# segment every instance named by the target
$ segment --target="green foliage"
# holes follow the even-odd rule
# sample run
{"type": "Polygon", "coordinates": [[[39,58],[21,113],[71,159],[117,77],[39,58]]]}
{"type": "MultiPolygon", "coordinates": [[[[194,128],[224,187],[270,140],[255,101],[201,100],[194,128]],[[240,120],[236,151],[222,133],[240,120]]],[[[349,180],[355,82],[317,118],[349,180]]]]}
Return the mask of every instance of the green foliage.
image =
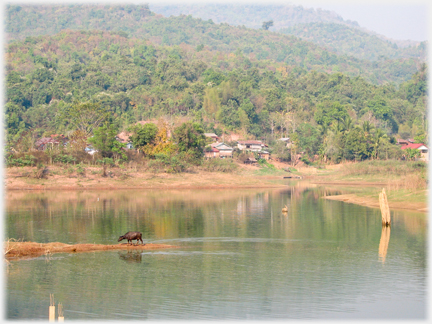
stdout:
{"type": "Polygon", "coordinates": [[[413,161],[417,158],[420,157],[421,154],[419,150],[412,148],[406,148],[404,151],[407,160],[413,161]]]}
{"type": "Polygon", "coordinates": [[[93,137],[89,138],[89,142],[92,143],[94,147],[104,158],[119,157],[124,159],[126,156],[122,149],[125,147],[125,144],[120,142],[116,140],[117,129],[114,124],[106,122],[99,128],[95,129],[93,137]]]}
{"type": "Polygon", "coordinates": [[[215,158],[213,159],[204,160],[201,166],[203,170],[211,172],[217,172],[232,173],[238,170],[238,165],[231,159],[226,159],[215,158]]]}
{"type": "Polygon", "coordinates": [[[176,155],[172,155],[161,153],[157,153],[159,154],[155,154],[155,160],[151,160],[148,164],[148,167],[152,170],[156,172],[162,170],[168,173],[176,173],[185,172],[190,166],[184,157],[184,154],[176,155]]]}
{"type": "Polygon", "coordinates": [[[270,163],[266,160],[261,158],[258,158],[257,161],[260,166],[260,167],[267,168],[273,170],[277,170],[277,169],[274,165],[270,163]]]}
{"type": "Polygon", "coordinates": [[[344,157],[349,160],[353,160],[360,161],[368,158],[370,154],[368,148],[368,143],[366,138],[362,129],[357,127],[350,132],[346,138],[346,141],[344,149],[344,157]]]}
{"type": "Polygon", "coordinates": [[[267,30],[272,26],[273,26],[273,20],[269,20],[271,21],[267,21],[263,22],[262,27],[262,29],[267,30]]]}
{"type": "Polygon", "coordinates": [[[7,161],[7,166],[35,166],[36,164],[36,158],[32,155],[27,155],[27,154],[23,157],[14,158],[12,155],[8,156],[7,161]]]}
{"type": "MultiPolygon", "coordinates": [[[[324,46],[332,52],[342,55],[346,55],[353,56],[357,58],[375,61],[380,60],[384,58],[395,59],[406,57],[425,58],[425,52],[423,48],[414,46],[406,47],[398,47],[396,43],[390,42],[382,39],[375,35],[370,34],[353,26],[347,26],[347,24],[322,22],[308,22],[294,25],[290,27],[281,29],[280,32],[286,34],[293,35],[312,42],[320,46],[324,46]]],[[[331,60],[330,56],[328,59],[331,60]]]]}
{"type": "Polygon", "coordinates": [[[71,164],[77,161],[78,160],[74,157],[70,155],[66,154],[60,154],[56,156],[55,156],[53,160],[55,162],[66,164],[71,164]]]}
{"type": "MultiPolygon", "coordinates": [[[[68,131],[84,130],[90,137],[111,115],[118,130],[124,130],[138,121],[170,116],[171,121],[179,117],[212,126],[208,131],[219,129],[270,142],[277,138],[292,135],[293,147],[289,150],[276,143],[273,155],[288,162],[293,154],[304,151],[309,159],[317,154],[324,159],[337,162],[343,159],[398,157],[397,147],[374,130],[380,129],[389,136],[399,131],[410,137],[427,135],[427,67],[412,60],[366,62],[336,55],[292,37],[264,31],[216,24],[186,16],[166,18],[156,17],[143,6],[132,6],[130,12],[114,5],[104,8],[76,5],[69,21],[63,21],[60,25],[78,28],[84,12],[89,25],[97,27],[114,26],[117,31],[82,31],[64,30],[52,36],[29,37],[25,40],[9,42],[6,52],[7,63],[5,118],[7,147],[22,152],[31,148],[35,141],[43,135],[64,134],[68,131]],[[360,134],[354,128],[365,120],[371,125],[360,134]],[[141,37],[160,40],[168,46],[152,45],[141,37]]],[[[203,155],[204,144],[200,143],[200,133],[194,126],[173,135],[174,141],[156,139],[154,126],[143,131],[136,129],[134,146],[150,156],[161,151],[170,156],[176,149],[196,165],[203,155]]],[[[34,35],[42,32],[31,16],[47,6],[24,6],[18,11],[9,7],[8,25],[18,29],[8,31],[14,35],[21,35],[15,19],[27,20],[34,29],[34,35]]],[[[101,150],[105,156],[123,156],[122,146],[106,134],[107,147],[101,150]]],[[[66,18],[61,12],[73,10],[57,5],[50,7],[54,16],[66,18]]],[[[59,20],[44,20],[45,31],[54,34],[50,24],[59,20]]]]}
{"type": "Polygon", "coordinates": [[[204,133],[204,131],[201,125],[197,123],[186,122],[174,129],[174,138],[176,142],[179,151],[187,154],[192,159],[201,159],[204,153],[204,148],[206,144],[204,133]]]}
{"type": "Polygon", "coordinates": [[[62,111],[60,116],[62,122],[66,123],[70,129],[77,130],[77,129],[82,131],[89,136],[93,133],[93,130],[98,127],[108,118],[108,114],[105,108],[102,107],[101,104],[88,102],[82,103],[76,102],[71,106],[66,108],[62,111]]]}
{"type": "Polygon", "coordinates": [[[133,134],[130,138],[134,147],[141,150],[146,151],[145,149],[147,146],[151,146],[155,144],[156,136],[158,132],[158,129],[156,125],[152,123],[147,123],[143,125],[141,124],[132,125],[129,129],[133,134]]]}

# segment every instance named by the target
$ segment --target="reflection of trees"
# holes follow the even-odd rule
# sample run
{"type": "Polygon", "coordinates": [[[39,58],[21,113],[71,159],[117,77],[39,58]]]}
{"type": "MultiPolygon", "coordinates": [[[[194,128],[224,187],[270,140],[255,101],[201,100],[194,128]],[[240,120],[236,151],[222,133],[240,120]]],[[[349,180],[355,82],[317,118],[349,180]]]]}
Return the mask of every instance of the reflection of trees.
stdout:
{"type": "Polygon", "coordinates": [[[388,226],[382,226],[382,230],[380,242],[379,247],[379,257],[383,264],[385,263],[385,260],[388,248],[390,236],[390,227],[388,226]]]}
{"type": "MultiPolygon", "coordinates": [[[[300,238],[326,239],[345,244],[365,245],[370,243],[367,232],[380,221],[379,210],[319,198],[325,195],[338,193],[338,189],[331,189],[323,187],[312,187],[303,182],[299,181],[283,189],[223,190],[132,190],[73,192],[46,192],[37,193],[7,192],[7,236],[12,238],[47,242],[58,241],[68,243],[117,243],[118,236],[130,230],[142,231],[144,240],[152,240],[189,237],[268,237],[293,239],[300,238]],[[285,218],[280,211],[287,204],[289,211],[285,218]]],[[[412,217],[404,212],[395,212],[394,222],[404,222],[412,235],[426,235],[426,217],[412,217]]]]}

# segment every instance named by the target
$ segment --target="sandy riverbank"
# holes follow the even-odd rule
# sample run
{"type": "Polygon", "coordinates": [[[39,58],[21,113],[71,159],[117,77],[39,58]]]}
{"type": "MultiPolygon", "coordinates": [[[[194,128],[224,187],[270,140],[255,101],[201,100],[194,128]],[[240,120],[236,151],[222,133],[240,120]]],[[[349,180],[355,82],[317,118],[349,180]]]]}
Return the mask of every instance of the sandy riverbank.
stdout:
{"type": "MultiPolygon", "coordinates": [[[[374,208],[380,208],[379,202],[379,198],[378,194],[374,197],[369,197],[361,196],[354,194],[346,194],[342,195],[329,196],[323,198],[331,200],[343,201],[347,203],[351,203],[363,206],[374,208]]],[[[399,209],[415,211],[420,212],[424,212],[424,213],[428,212],[428,208],[427,203],[421,202],[412,202],[408,199],[405,201],[389,201],[389,209],[399,209]]]]}
{"type": "Polygon", "coordinates": [[[174,174],[164,173],[155,173],[130,170],[125,170],[118,168],[111,169],[108,177],[102,177],[100,173],[100,168],[87,168],[85,174],[81,175],[71,174],[67,174],[63,168],[54,166],[49,168],[48,176],[44,179],[36,179],[33,175],[35,172],[35,168],[27,167],[17,167],[7,168],[5,174],[5,186],[6,190],[104,190],[127,189],[210,189],[233,188],[253,188],[280,187],[284,184],[274,182],[277,180],[282,180],[283,176],[254,176],[252,173],[260,168],[253,166],[246,166],[235,173],[209,172],[202,171],[196,172],[174,174]]]}
{"type": "MultiPolygon", "coordinates": [[[[278,188],[286,187],[287,183],[283,177],[291,174],[283,171],[289,165],[275,162],[278,172],[265,175],[258,175],[259,166],[247,165],[240,165],[237,172],[232,173],[197,171],[177,174],[145,172],[134,169],[113,168],[109,170],[109,177],[101,177],[101,167],[87,167],[83,174],[70,173],[64,166],[50,166],[46,179],[36,179],[34,175],[37,169],[33,167],[13,167],[5,169],[5,187],[7,191],[22,190],[110,190],[125,189],[223,189],[278,188]]],[[[336,171],[340,169],[340,164],[320,171],[314,168],[299,168],[304,181],[319,186],[342,186],[346,188],[373,187],[382,188],[388,185],[384,179],[378,179],[374,181],[357,179],[349,181],[332,170],[337,166],[336,171]]],[[[427,212],[428,206],[426,199],[414,199],[411,194],[404,197],[396,199],[389,197],[389,206],[393,209],[405,209],[423,212],[427,212]]],[[[375,208],[379,208],[378,191],[376,195],[368,195],[353,193],[346,195],[325,197],[326,199],[337,200],[375,208]]],[[[427,191],[423,190],[420,194],[416,192],[417,196],[427,197],[427,191]]]]}
{"type": "Polygon", "coordinates": [[[152,250],[172,248],[178,248],[178,246],[163,244],[154,244],[150,243],[144,244],[129,244],[125,243],[112,245],[96,244],[68,244],[56,242],[50,243],[22,242],[14,242],[9,241],[4,243],[4,254],[6,259],[33,257],[43,255],[49,255],[55,253],[67,253],[90,252],[100,251],[119,250],[152,250]]]}

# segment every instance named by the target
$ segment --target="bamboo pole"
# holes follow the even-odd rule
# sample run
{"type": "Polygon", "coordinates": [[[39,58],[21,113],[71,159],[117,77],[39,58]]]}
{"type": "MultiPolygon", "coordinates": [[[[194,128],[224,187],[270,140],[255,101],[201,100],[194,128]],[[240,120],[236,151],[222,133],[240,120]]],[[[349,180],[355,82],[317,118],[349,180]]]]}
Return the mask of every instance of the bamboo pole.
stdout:
{"type": "Polygon", "coordinates": [[[58,322],[64,322],[63,308],[61,303],[58,303],[58,322]]]}
{"type": "Polygon", "coordinates": [[[382,191],[379,195],[379,200],[382,218],[382,225],[385,226],[390,226],[390,212],[388,204],[387,198],[384,187],[382,191]]]}
{"type": "Polygon", "coordinates": [[[54,298],[53,294],[50,294],[50,298],[49,315],[49,322],[55,322],[55,309],[54,298]]]}

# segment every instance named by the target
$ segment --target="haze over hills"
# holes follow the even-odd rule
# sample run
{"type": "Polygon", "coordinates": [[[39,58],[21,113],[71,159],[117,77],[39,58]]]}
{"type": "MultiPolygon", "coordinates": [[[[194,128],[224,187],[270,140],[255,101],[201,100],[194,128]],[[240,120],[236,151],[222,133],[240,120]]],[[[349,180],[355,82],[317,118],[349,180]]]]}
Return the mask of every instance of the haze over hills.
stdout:
{"type": "Polygon", "coordinates": [[[418,42],[406,40],[394,40],[361,27],[356,21],[346,20],[333,11],[291,5],[225,4],[196,4],[192,5],[158,4],[149,3],[150,10],[166,17],[184,15],[191,15],[196,18],[209,19],[216,23],[227,23],[234,26],[243,26],[256,29],[262,28],[262,22],[272,20],[273,24],[269,30],[293,35],[318,45],[323,46],[339,55],[345,54],[361,59],[376,60],[383,57],[392,58],[412,57],[426,59],[425,42],[418,42]]]}

